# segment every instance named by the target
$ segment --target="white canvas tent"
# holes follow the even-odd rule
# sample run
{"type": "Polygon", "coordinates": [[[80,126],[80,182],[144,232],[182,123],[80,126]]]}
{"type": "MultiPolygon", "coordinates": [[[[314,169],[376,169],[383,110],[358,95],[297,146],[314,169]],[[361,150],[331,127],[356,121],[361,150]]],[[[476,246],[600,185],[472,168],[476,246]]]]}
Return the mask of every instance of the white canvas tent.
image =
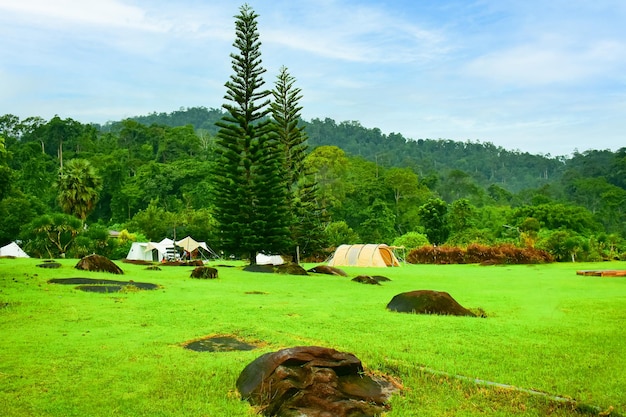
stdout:
{"type": "Polygon", "coordinates": [[[129,251],[127,255],[126,259],[133,260],[156,261],[162,261],[166,256],[167,252],[164,246],[159,243],[155,242],[133,242],[129,251]]]}
{"type": "Polygon", "coordinates": [[[361,244],[357,245],[340,245],[336,250],[328,263],[329,266],[350,266],[373,267],[401,266],[399,262],[392,250],[393,248],[383,244],[361,244]]]}
{"type": "Polygon", "coordinates": [[[281,265],[285,263],[284,259],[279,255],[267,255],[260,253],[256,255],[256,263],[259,265],[281,265]]]}
{"type": "Polygon", "coordinates": [[[22,258],[29,258],[30,256],[24,252],[16,242],[12,242],[0,248],[0,256],[6,256],[22,258]]]}

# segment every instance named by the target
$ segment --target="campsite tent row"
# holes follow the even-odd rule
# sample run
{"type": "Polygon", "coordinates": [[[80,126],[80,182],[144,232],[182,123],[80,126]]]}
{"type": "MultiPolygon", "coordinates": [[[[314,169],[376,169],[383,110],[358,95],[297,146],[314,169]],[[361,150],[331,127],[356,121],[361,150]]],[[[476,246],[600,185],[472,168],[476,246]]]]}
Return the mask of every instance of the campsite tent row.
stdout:
{"type": "Polygon", "coordinates": [[[204,242],[199,242],[188,236],[186,238],[176,241],[166,238],[158,242],[133,242],[127,255],[126,259],[131,260],[160,261],[177,258],[176,247],[180,248],[190,253],[199,250],[203,250],[208,255],[216,256],[212,249],[204,242]]]}

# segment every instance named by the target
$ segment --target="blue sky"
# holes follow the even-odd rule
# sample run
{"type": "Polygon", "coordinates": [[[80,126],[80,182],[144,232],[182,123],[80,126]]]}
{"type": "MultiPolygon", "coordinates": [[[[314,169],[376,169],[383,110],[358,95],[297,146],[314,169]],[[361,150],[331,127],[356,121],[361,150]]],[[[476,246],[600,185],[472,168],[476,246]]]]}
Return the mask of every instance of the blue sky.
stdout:
{"type": "MultiPolygon", "coordinates": [[[[622,0],[415,0],[363,1],[341,0],[252,0],[247,3],[260,15],[258,20],[266,85],[272,89],[280,66],[286,66],[302,92],[303,117],[360,122],[363,126],[416,139],[423,138],[489,142],[507,149],[554,156],[592,149],[617,149],[626,145],[626,2],[622,0]]],[[[31,116],[72,118],[79,121],[100,123],[153,112],[169,112],[184,107],[201,106],[219,108],[223,103],[224,85],[232,71],[229,54],[234,51],[234,17],[243,3],[225,0],[0,0],[0,115],[9,113],[24,118],[31,116]]]]}

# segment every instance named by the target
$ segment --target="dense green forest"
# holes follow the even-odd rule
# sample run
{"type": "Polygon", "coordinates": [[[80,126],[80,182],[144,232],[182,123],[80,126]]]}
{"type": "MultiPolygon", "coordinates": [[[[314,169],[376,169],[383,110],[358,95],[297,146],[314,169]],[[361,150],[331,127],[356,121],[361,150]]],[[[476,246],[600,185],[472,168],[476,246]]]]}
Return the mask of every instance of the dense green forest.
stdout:
{"type": "MultiPolygon", "coordinates": [[[[322,236],[304,252],[323,256],[325,250],[343,243],[401,243],[413,248],[424,243],[457,245],[509,243],[546,249],[561,261],[614,259],[626,253],[626,150],[590,150],[568,157],[531,154],[503,149],[490,143],[460,142],[449,140],[412,140],[395,133],[387,135],[353,121],[336,123],[332,119],[301,121],[309,141],[304,165],[313,172],[318,186],[316,198],[325,215],[322,236]]],[[[30,117],[23,120],[9,114],[0,117],[0,244],[18,240],[34,256],[77,256],[97,252],[122,259],[132,239],[151,240],[189,235],[208,242],[217,251],[223,250],[215,217],[216,204],[215,177],[217,122],[225,115],[222,110],[198,107],[136,117],[103,125],[83,124],[72,119],[30,117]],[[63,200],[74,191],[66,187],[75,175],[96,193],[83,198],[81,211],[64,211],[63,200]],[[108,230],[123,231],[120,240],[110,240],[108,230]]]]}

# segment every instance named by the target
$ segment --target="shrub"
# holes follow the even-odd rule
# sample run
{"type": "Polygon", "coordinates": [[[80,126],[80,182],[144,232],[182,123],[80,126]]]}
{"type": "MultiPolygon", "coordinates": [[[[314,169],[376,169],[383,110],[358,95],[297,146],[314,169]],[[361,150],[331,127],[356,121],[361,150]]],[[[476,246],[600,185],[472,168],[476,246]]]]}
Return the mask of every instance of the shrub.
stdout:
{"type": "Polygon", "coordinates": [[[552,262],[553,258],[548,252],[534,248],[520,248],[510,244],[504,244],[493,246],[489,246],[478,244],[471,244],[465,249],[458,247],[446,246],[436,247],[428,245],[411,251],[407,257],[407,262],[415,264],[452,264],[473,263],[496,264],[532,264],[552,262]]]}
{"type": "Polygon", "coordinates": [[[428,238],[425,234],[417,232],[409,232],[397,238],[393,241],[393,246],[403,246],[409,251],[413,249],[421,247],[429,244],[428,238]]]}

